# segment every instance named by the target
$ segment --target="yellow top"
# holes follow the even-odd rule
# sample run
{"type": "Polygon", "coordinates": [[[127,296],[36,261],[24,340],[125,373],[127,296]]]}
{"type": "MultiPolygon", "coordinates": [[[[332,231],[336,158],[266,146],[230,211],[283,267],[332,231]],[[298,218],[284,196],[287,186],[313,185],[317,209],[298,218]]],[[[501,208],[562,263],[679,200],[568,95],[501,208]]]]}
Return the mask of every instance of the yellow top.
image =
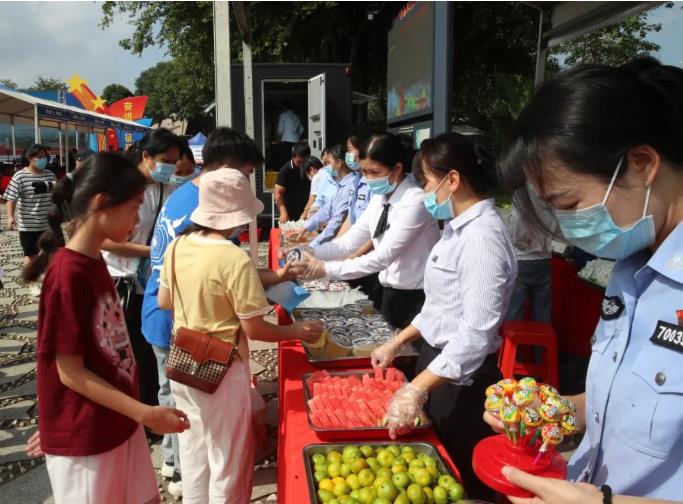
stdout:
{"type": "Polygon", "coordinates": [[[213,336],[234,344],[236,332],[240,326],[239,320],[262,316],[271,310],[256,269],[248,255],[228,240],[208,238],[196,233],[175,239],[167,248],[160,277],[160,285],[170,290],[172,286],[171,253],[177,241],[175,263],[176,282],[174,320],[175,327],[186,327],[193,330],[209,333],[213,336]]]}

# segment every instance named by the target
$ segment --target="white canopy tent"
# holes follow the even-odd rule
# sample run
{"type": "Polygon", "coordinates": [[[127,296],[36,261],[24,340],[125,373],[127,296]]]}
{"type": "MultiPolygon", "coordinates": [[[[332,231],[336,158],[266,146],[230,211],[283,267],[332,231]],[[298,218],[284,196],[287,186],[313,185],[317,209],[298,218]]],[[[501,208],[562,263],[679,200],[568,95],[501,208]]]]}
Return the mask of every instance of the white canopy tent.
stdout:
{"type": "MultiPolygon", "coordinates": [[[[5,88],[0,88],[0,122],[10,123],[11,129],[12,156],[16,158],[16,134],[15,127],[19,124],[32,124],[34,128],[34,136],[35,142],[40,142],[40,127],[47,127],[56,128],[59,133],[59,144],[60,158],[65,160],[67,168],[69,164],[69,154],[68,135],[62,134],[70,129],[84,133],[99,133],[104,134],[107,128],[111,128],[133,132],[146,132],[149,128],[135,122],[117,118],[52,101],[38,98],[25,93],[5,88]]],[[[78,135],[76,135],[76,148],[79,148],[78,141],[78,135]]]]}

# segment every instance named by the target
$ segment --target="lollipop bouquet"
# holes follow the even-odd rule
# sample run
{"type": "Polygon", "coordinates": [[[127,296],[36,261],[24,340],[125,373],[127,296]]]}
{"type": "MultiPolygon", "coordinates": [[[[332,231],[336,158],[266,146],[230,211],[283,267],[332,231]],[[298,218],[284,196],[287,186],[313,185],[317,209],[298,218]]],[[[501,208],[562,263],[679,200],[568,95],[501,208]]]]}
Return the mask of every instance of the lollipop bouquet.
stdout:
{"type": "Polygon", "coordinates": [[[475,448],[473,466],[480,479],[502,493],[526,498],[529,494],[518,488],[511,485],[500,473],[500,469],[507,464],[541,476],[563,478],[566,474],[566,462],[554,449],[565,437],[576,433],[576,407],[573,402],[561,397],[555,388],[546,384],[538,384],[534,378],[527,377],[519,380],[505,379],[488,387],[484,404],[486,411],[502,420],[506,434],[483,439],[475,448]]]}

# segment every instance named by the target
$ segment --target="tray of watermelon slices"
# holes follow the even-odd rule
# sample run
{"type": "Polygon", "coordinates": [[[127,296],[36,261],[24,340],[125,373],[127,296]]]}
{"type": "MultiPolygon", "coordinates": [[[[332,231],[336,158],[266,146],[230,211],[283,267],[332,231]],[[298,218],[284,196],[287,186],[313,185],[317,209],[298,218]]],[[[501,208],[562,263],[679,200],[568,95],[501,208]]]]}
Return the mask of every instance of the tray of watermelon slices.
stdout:
{"type": "MultiPolygon", "coordinates": [[[[390,438],[385,421],[389,403],[394,394],[405,382],[405,377],[402,372],[394,368],[383,369],[367,369],[329,372],[325,370],[308,373],[303,376],[303,383],[309,427],[322,439],[352,439],[390,438]]],[[[431,424],[423,412],[415,421],[416,429],[427,429],[431,424]]]]}

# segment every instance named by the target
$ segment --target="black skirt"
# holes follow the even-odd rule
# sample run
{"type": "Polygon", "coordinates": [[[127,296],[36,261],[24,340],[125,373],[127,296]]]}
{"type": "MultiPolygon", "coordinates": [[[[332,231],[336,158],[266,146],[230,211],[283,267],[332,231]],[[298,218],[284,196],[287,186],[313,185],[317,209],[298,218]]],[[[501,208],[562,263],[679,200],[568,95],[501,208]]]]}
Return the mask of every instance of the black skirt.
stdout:
{"type": "MultiPolygon", "coordinates": [[[[499,381],[502,377],[497,365],[497,354],[490,354],[472,377],[473,383],[469,386],[445,384],[430,392],[426,410],[432,422],[434,430],[460,472],[465,490],[469,498],[496,502],[496,492],[488,487],[477,478],[472,468],[472,455],[475,445],[482,439],[494,434],[489,425],[483,421],[485,391],[488,386],[499,381]]],[[[416,367],[416,374],[422,371],[442,352],[423,341],[416,367]]]]}

